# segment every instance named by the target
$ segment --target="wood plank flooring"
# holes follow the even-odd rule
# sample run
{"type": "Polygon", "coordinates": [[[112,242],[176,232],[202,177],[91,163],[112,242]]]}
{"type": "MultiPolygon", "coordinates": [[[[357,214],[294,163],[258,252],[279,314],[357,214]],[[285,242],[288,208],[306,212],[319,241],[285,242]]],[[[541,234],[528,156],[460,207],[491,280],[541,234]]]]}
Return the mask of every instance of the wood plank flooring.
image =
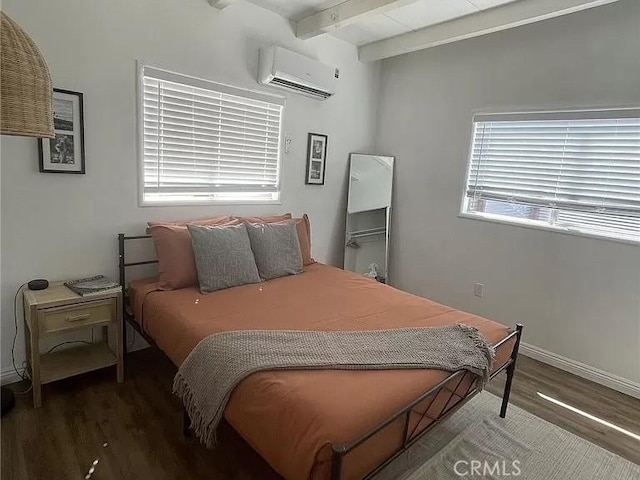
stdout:
{"type": "MultiPolygon", "coordinates": [[[[115,384],[115,370],[111,368],[46,385],[43,390],[43,408],[33,410],[30,394],[18,396],[16,407],[1,422],[1,464],[2,478],[17,480],[64,480],[85,478],[94,461],[98,460],[92,480],[238,479],[278,479],[278,475],[226,424],[221,427],[219,447],[208,451],[195,440],[184,439],[181,434],[181,403],[170,393],[174,368],[167,359],[156,350],[148,349],[130,355],[124,384],[115,384]]],[[[635,462],[640,464],[640,442],[548,402],[539,397],[536,392],[544,393],[636,433],[640,433],[640,401],[521,356],[512,391],[512,403],[635,462]]],[[[502,376],[493,381],[488,389],[494,393],[501,394],[502,376]]],[[[11,387],[17,390],[23,388],[20,383],[11,387]]]]}
{"type": "MultiPolygon", "coordinates": [[[[514,379],[510,402],[562,428],[586,439],[635,463],[640,465],[640,441],[550,402],[538,396],[539,392],[581,410],[640,436],[640,400],[618,392],[524,356],[520,354],[514,379]]],[[[488,385],[487,390],[497,395],[502,394],[505,377],[501,375],[488,385]]]]}

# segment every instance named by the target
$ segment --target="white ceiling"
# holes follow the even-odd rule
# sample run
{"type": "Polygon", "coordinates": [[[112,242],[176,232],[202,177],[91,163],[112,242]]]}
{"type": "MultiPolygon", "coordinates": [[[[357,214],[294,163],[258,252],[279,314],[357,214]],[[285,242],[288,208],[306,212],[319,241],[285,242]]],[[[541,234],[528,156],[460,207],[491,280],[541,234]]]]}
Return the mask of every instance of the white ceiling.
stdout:
{"type": "MultiPolygon", "coordinates": [[[[290,20],[297,38],[308,39],[321,35],[331,35],[358,46],[358,58],[364,62],[370,62],[501,31],[610,4],[621,0],[245,0],[268,9],[290,20]]],[[[213,5],[220,2],[222,8],[234,0],[207,0],[213,5]]]]}
{"type": "MultiPolygon", "coordinates": [[[[383,14],[374,14],[330,33],[335,36],[355,45],[362,46],[376,41],[385,39],[484,10],[518,0],[419,0],[388,11],[383,14]]],[[[273,11],[289,19],[296,21],[311,14],[316,13],[344,2],[343,0],[248,0],[253,3],[273,11]]]]}
{"type": "Polygon", "coordinates": [[[322,0],[249,0],[250,2],[275,12],[284,17],[295,21],[307,15],[318,12],[341,3],[345,0],[336,0],[332,1],[322,0]]]}

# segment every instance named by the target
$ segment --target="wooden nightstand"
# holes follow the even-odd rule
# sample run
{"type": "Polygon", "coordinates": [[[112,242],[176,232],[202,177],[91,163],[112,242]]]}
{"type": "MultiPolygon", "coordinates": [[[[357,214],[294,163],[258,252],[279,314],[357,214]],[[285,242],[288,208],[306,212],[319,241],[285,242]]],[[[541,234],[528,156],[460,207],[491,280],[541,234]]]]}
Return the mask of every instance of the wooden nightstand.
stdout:
{"type": "Polygon", "coordinates": [[[120,290],[80,297],[61,283],[53,283],[47,289],[38,291],[24,290],[23,294],[25,318],[25,337],[27,360],[33,387],[33,401],[36,408],[41,406],[41,385],[79,374],[116,364],[117,380],[120,384],[124,378],[123,363],[122,294],[120,290]],[[41,354],[39,340],[44,337],[102,326],[104,339],[98,343],[41,354]],[[109,347],[109,334],[115,334],[115,351],[109,347]]]}

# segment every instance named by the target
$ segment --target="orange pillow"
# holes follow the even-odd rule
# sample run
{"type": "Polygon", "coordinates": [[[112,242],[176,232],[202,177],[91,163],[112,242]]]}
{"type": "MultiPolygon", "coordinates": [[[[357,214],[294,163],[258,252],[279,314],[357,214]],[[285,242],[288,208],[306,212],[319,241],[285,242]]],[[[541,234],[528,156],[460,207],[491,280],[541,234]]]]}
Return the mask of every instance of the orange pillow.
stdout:
{"type": "Polygon", "coordinates": [[[173,224],[163,224],[159,222],[150,222],[150,232],[155,244],[158,260],[158,288],[162,290],[170,290],[190,287],[197,285],[197,273],[191,239],[186,224],[191,223],[201,225],[216,225],[220,226],[233,225],[240,222],[230,217],[217,217],[219,218],[190,222],[173,222],[173,224]]]}
{"type": "Polygon", "coordinates": [[[295,223],[300,245],[301,255],[302,255],[303,265],[306,266],[315,263],[315,261],[311,256],[311,241],[310,222],[308,216],[305,214],[300,218],[293,219],[295,223]]]}
{"type": "Polygon", "coordinates": [[[217,225],[234,221],[234,217],[230,216],[221,216],[205,219],[185,221],[158,221],[154,222],[152,221],[148,222],[148,227],[151,228],[155,226],[163,225],[176,226],[185,226],[189,224],[202,225],[217,225]]]}
{"type": "Polygon", "coordinates": [[[280,215],[260,216],[233,217],[242,222],[255,223],[274,223],[281,222],[285,220],[293,219],[291,213],[288,213],[280,215]]]}

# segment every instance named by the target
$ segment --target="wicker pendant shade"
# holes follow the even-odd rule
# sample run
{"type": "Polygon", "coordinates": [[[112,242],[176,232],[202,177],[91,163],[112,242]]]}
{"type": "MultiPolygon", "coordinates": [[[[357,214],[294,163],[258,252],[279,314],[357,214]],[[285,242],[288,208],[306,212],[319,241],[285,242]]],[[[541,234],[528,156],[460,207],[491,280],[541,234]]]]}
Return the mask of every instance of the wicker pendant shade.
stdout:
{"type": "Polygon", "coordinates": [[[1,124],[0,129],[0,134],[49,138],[54,138],[54,132],[52,108],[52,84],[50,74],[45,61],[37,46],[18,24],[2,12],[1,28],[0,73],[1,124]]]}

